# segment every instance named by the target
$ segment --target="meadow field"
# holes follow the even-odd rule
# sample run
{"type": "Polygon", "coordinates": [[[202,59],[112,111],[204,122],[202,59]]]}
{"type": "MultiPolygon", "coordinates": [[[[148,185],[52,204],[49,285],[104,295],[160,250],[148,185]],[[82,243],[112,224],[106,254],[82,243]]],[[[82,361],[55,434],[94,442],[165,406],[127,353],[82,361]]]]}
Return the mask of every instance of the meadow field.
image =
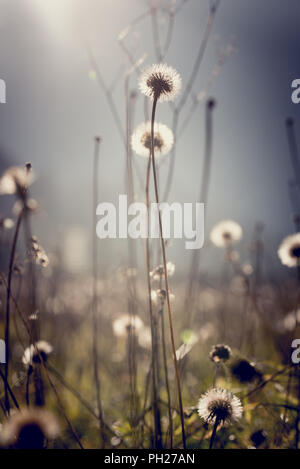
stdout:
{"type": "MultiPolygon", "coordinates": [[[[165,0],[129,1],[126,21],[112,43],[101,42],[101,28],[95,30],[101,43],[96,45],[83,32],[79,57],[84,76],[75,73],[61,91],[67,102],[42,107],[43,113],[32,114],[32,128],[26,127],[27,116],[18,117],[16,109],[9,111],[22,136],[13,145],[10,158],[1,143],[0,205],[0,443],[2,448],[72,449],[300,449],[300,288],[299,121],[295,105],[291,103],[291,85],[287,81],[286,106],[261,113],[270,104],[259,96],[255,108],[252,94],[237,94],[243,78],[230,75],[230,67],[247,67],[252,60],[234,35],[217,37],[222,24],[219,15],[233,7],[220,0],[165,0]],[[173,239],[165,234],[163,212],[156,212],[157,238],[150,237],[149,222],[140,237],[114,235],[114,220],[101,223],[100,203],[116,204],[120,193],[144,210],[131,232],[142,233],[141,223],[150,221],[150,203],[205,204],[201,220],[204,237],[201,249],[186,249],[186,239],[173,239]],[[92,88],[88,97],[68,94],[77,81],[92,88]],[[241,114],[237,109],[243,95],[248,107],[241,114]],[[103,234],[112,222],[112,232],[107,240],[103,234]],[[222,76],[231,96],[222,87],[222,76]],[[114,46],[119,49],[120,56],[113,55],[114,46]],[[189,24],[194,38],[188,40],[189,24]],[[108,68],[113,63],[113,79],[108,68]]],[[[285,31],[299,8],[292,0],[289,11],[283,5],[282,22],[285,31]]],[[[102,1],[77,2],[78,11],[93,14],[102,1]]],[[[102,18],[105,23],[105,7],[123,23],[119,0],[103,7],[102,18]]],[[[279,21],[279,2],[276,17],[262,15],[267,25],[279,21]]],[[[6,134],[5,148],[18,136],[15,127],[11,134],[6,134]]],[[[279,58],[268,49],[267,55],[279,70],[279,58]]],[[[3,123],[10,97],[7,93],[7,104],[0,104],[3,123]]],[[[63,65],[59,64],[56,83],[63,79],[63,65]]],[[[49,19],[57,2],[42,13],[49,19]]],[[[55,37],[57,55],[61,38],[55,37]]]]}

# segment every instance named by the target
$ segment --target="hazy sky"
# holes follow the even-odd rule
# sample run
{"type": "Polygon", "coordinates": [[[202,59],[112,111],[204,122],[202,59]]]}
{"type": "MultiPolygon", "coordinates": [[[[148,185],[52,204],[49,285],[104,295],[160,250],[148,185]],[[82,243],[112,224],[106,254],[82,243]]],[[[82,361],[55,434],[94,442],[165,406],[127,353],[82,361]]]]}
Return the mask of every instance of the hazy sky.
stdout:
{"type": "MultiPolygon", "coordinates": [[[[90,43],[107,85],[119,77],[114,95],[121,120],[125,121],[124,86],[125,58],[117,39],[119,34],[130,22],[148,9],[146,0],[0,0],[0,78],[5,79],[7,87],[7,104],[0,104],[0,151],[4,166],[31,161],[39,177],[31,191],[43,207],[36,224],[38,234],[46,246],[58,245],[66,228],[77,224],[89,231],[91,220],[91,191],[93,136],[99,133],[103,138],[99,180],[101,201],[116,201],[119,193],[124,193],[125,152],[103,93],[91,76],[85,43],[90,43]]],[[[213,224],[222,219],[231,218],[243,225],[247,242],[251,237],[255,222],[264,221],[266,228],[265,235],[271,253],[283,237],[293,231],[287,183],[292,176],[284,123],[287,116],[294,116],[297,121],[296,130],[300,130],[300,106],[291,103],[291,81],[300,77],[300,0],[221,0],[207,51],[194,86],[196,95],[205,88],[217,60],[216,51],[234,42],[237,49],[222,67],[219,75],[214,80],[208,93],[218,100],[214,118],[213,160],[207,212],[206,239],[213,224]]],[[[193,202],[198,196],[203,161],[204,131],[204,103],[198,107],[188,127],[178,143],[175,172],[169,201],[193,202]]],[[[208,0],[189,0],[176,18],[173,40],[166,61],[177,69],[182,76],[184,86],[190,75],[207,19],[208,0]]],[[[156,61],[149,15],[129,32],[126,41],[136,59],[147,53],[145,65],[156,61]]],[[[102,243],[103,265],[113,265],[127,258],[125,244],[113,240],[102,243]]],[[[169,255],[186,268],[190,254],[184,249],[183,241],[176,241],[169,255]]],[[[171,126],[171,114],[167,104],[160,104],[157,119],[171,126]]],[[[136,104],[135,125],[143,119],[143,100],[139,97],[136,104]]],[[[131,90],[138,86],[135,73],[130,80],[131,90]]],[[[161,185],[165,184],[166,164],[161,170],[161,185]]],[[[166,31],[166,24],[162,21],[159,28],[163,39],[166,31]]],[[[137,163],[142,172],[146,168],[143,161],[137,163]]],[[[280,266],[274,254],[274,266],[280,266]]]]}

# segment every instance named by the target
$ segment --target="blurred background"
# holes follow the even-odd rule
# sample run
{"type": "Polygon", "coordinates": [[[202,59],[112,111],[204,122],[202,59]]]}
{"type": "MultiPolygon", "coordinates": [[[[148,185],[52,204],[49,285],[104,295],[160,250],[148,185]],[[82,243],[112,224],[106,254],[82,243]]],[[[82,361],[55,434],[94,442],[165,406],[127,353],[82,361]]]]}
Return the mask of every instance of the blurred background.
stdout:
{"type": "MultiPolygon", "coordinates": [[[[0,31],[0,77],[7,82],[7,103],[0,106],[0,152],[2,168],[31,161],[38,177],[30,191],[42,207],[35,219],[35,231],[47,251],[63,246],[63,258],[67,269],[83,271],[89,267],[92,214],[92,196],[91,192],[93,145],[95,134],[102,137],[99,178],[99,201],[117,202],[119,193],[124,193],[125,149],[102,88],[96,79],[95,62],[107,87],[111,91],[121,123],[125,130],[124,76],[130,65],[121,43],[125,44],[135,60],[144,58],[143,66],[156,62],[149,2],[141,0],[1,0],[0,31]],[[89,59],[92,50],[95,64],[89,59]],[[137,19],[130,29],[125,29],[137,19]]],[[[300,41],[300,5],[298,1],[225,0],[220,3],[202,63],[193,86],[192,95],[199,96],[199,103],[178,141],[174,176],[168,201],[195,202],[198,197],[203,165],[205,101],[208,96],[214,96],[218,104],[214,113],[212,166],[206,217],[205,236],[208,241],[211,227],[220,220],[230,218],[241,224],[245,234],[241,247],[246,262],[255,222],[264,222],[265,251],[270,253],[268,267],[273,273],[286,272],[277,258],[276,251],[282,238],[293,231],[288,185],[293,174],[289,156],[284,119],[292,115],[295,119],[297,132],[300,127],[300,106],[291,103],[291,81],[300,77],[299,47],[300,41]],[[221,63],[220,70],[216,72],[217,63],[221,63]]],[[[176,17],[172,40],[165,61],[180,72],[184,87],[190,76],[207,20],[209,1],[187,0],[176,17]]],[[[106,272],[127,261],[127,241],[105,240],[99,242],[102,269],[106,272]]],[[[178,276],[185,273],[189,265],[190,253],[184,249],[184,240],[175,240],[169,249],[168,256],[176,264],[178,276]]],[[[217,250],[204,249],[202,262],[212,273],[218,269],[221,253],[217,250]]],[[[166,103],[158,106],[157,119],[171,126],[171,109],[166,103]]],[[[143,99],[138,92],[134,116],[134,127],[144,119],[143,99]]],[[[161,14],[157,21],[160,37],[164,42],[167,32],[167,15],[161,14]]],[[[11,197],[1,197],[1,212],[8,215],[13,202],[11,197]]],[[[189,115],[192,103],[190,96],[180,117],[179,129],[189,115]]],[[[135,72],[130,75],[129,90],[136,90],[138,77],[135,72]]],[[[160,177],[161,187],[165,185],[168,163],[162,165],[160,177]]],[[[141,174],[145,172],[145,161],[133,156],[141,174]]],[[[143,195],[137,186],[137,198],[143,200],[143,195]]],[[[161,1],[160,6],[169,7],[170,1],[161,1]]]]}

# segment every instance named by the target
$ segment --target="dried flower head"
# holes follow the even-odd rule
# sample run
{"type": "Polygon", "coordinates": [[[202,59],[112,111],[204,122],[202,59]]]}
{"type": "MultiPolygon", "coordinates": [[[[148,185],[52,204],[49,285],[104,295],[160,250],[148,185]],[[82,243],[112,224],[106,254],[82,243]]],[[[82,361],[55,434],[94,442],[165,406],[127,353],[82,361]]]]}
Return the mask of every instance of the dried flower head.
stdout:
{"type": "Polygon", "coordinates": [[[178,94],[181,88],[181,78],[177,71],[172,67],[168,66],[165,64],[153,64],[153,65],[145,69],[140,77],[139,88],[142,93],[148,97],[152,99],[156,98],[159,101],[169,101],[174,99],[178,94]]]}
{"type": "Polygon", "coordinates": [[[42,266],[43,267],[47,267],[49,263],[49,259],[45,251],[39,243],[36,237],[32,236],[31,240],[31,245],[32,255],[36,263],[37,264],[42,266]]]}
{"type": "MultiPolygon", "coordinates": [[[[151,149],[151,122],[141,123],[135,130],[132,136],[131,140],[131,144],[132,148],[138,155],[148,157],[151,149]]],[[[154,123],[154,148],[156,156],[165,155],[170,152],[173,145],[174,139],[172,131],[165,125],[160,123],[154,123]]]]}
{"type": "MultiPolygon", "coordinates": [[[[164,266],[162,265],[158,265],[151,273],[150,271],[150,276],[155,280],[159,280],[163,277],[164,273],[164,266]]],[[[166,265],[167,269],[167,273],[169,277],[173,275],[175,271],[175,265],[171,262],[169,261],[166,265]]]]}
{"type": "Polygon", "coordinates": [[[224,344],[218,344],[213,346],[211,350],[209,355],[211,360],[216,363],[223,362],[227,361],[231,356],[232,352],[230,347],[224,344]]]}
{"type": "Polygon", "coordinates": [[[225,220],[227,221],[222,221],[215,225],[211,232],[210,237],[211,241],[218,247],[225,247],[229,246],[233,243],[240,240],[242,236],[242,229],[240,225],[234,221],[230,220],[225,220]]]}
{"type": "Polygon", "coordinates": [[[300,266],[300,232],[295,234],[291,235],[284,238],[278,250],[278,255],[283,265],[290,267],[297,267],[298,263],[300,266]]]}
{"type": "Polygon", "coordinates": [[[113,322],[113,330],[114,334],[118,337],[126,337],[130,331],[134,333],[138,333],[139,331],[143,326],[143,322],[137,315],[133,316],[132,316],[128,314],[123,314],[113,322]]]}
{"type": "Polygon", "coordinates": [[[42,449],[46,439],[53,439],[59,434],[59,428],[55,417],[49,412],[41,409],[33,408],[29,408],[12,415],[4,425],[1,434],[1,442],[4,447],[18,449],[42,449]]]}
{"type": "Polygon", "coordinates": [[[42,359],[43,362],[46,362],[49,354],[53,351],[53,347],[46,341],[42,340],[30,345],[30,346],[25,349],[22,360],[23,363],[26,367],[33,366],[33,364],[40,364],[42,359]]]}
{"type": "Polygon", "coordinates": [[[222,424],[229,424],[232,422],[238,421],[242,416],[243,408],[239,399],[234,394],[224,389],[214,388],[209,390],[201,396],[197,406],[199,416],[204,419],[206,423],[213,424],[215,423],[216,419],[222,424]]]}
{"type": "Polygon", "coordinates": [[[27,169],[27,167],[15,166],[9,168],[5,171],[0,179],[0,194],[13,194],[17,193],[21,197],[23,198],[25,192],[30,184],[33,182],[34,178],[33,172],[31,169],[27,169]]]}

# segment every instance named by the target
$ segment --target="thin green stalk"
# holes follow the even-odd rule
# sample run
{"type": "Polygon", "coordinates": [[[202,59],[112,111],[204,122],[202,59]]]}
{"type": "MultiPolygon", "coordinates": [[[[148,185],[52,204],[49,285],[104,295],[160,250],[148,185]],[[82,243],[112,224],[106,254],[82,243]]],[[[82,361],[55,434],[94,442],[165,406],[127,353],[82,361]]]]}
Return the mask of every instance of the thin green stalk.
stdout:
{"type": "Polygon", "coordinates": [[[216,417],[212,433],[210,440],[209,449],[213,449],[213,445],[214,443],[217,430],[217,428],[220,422],[220,418],[216,417]]]}
{"type": "Polygon", "coordinates": [[[93,342],[92,346],[93,360],[93,365],[95,385],[96,390],[97,410],[98,417],[100,428],[100,433],[102,449],[105,447],[105,434],[103,426],[103,414],[101,398],[101,392],[99,372],[99,363],[98,340],[98,265],[98,257],[97,240],[95,230],[97,220],[96,219],[96,209],[98,201],[98,166],[99,162],[100,138],[96,136],[95,141],[93,169],[93,227],[92,232],[93,254],[93,288],[92,311],[92,332],[93,342]]]}
{"type": "Polygon", "coordinates": [[[164,314],[164,307],[162,303],[161,312],[160,310],[161,316],[161,330],[162,340],[163,360],[164,366],[165,382],[167,395],[168,407],[169,430],[170,436],[170,447],[172,450],[173,446],[173,424],[172,420],[171,399],[170,388],[169,384],[168,369],[167,364],[166,343],[165,335],[164,314]]]}
{"type": "MultiPolygon", "coordinates": [[[[167,265],[165,248],[165,244],[163,236],[161,214],[159,209],[158,211],[159,227],[161,244],[163,260],[164,269],[164,273],[166,292],[167,305],[170,331],[172,348],[174,364],[178,394],[180,413],[182,436],[183,448],[186,449],[186,442],[184,426],[184,418],[181,389],[178,366],[177,362],[174,336],[170,300],[168,280],[167,265]]],[[[151,124],[151,156],[154,180],[155,194],[157,206],[159,207],[159,199],[157,179],[155,159],[154,142],[154,129],[155,115],[158,96],[154,96],[152,111],[151,124]]]]}
{"type": "Polygon", "coordinates": [[[151,281],[150,272],[151,268],[150,263],[149,230],[149,220],[150,222],[149,209],[150,204],[149,195],[149,184],[150,180],[151,158],[151,152],[150,152],[148,161],[146,177],[146,196],[147,218],[147,226],[146,249],[146,257],[147,279],[148,296],[149,306],[149,310],[151,330],[151,340],[152,362],[152,374],[151,372],[152,380],[153,404],[154,432],[155,430],[155,445],[156,449],[162,448],[162,437],[161,432],[160,417],[158,405],[157,388],[157,372],[156,368],[157,362],[155,354],[156,348],[153,313],[151,293],[151,281]]]}

